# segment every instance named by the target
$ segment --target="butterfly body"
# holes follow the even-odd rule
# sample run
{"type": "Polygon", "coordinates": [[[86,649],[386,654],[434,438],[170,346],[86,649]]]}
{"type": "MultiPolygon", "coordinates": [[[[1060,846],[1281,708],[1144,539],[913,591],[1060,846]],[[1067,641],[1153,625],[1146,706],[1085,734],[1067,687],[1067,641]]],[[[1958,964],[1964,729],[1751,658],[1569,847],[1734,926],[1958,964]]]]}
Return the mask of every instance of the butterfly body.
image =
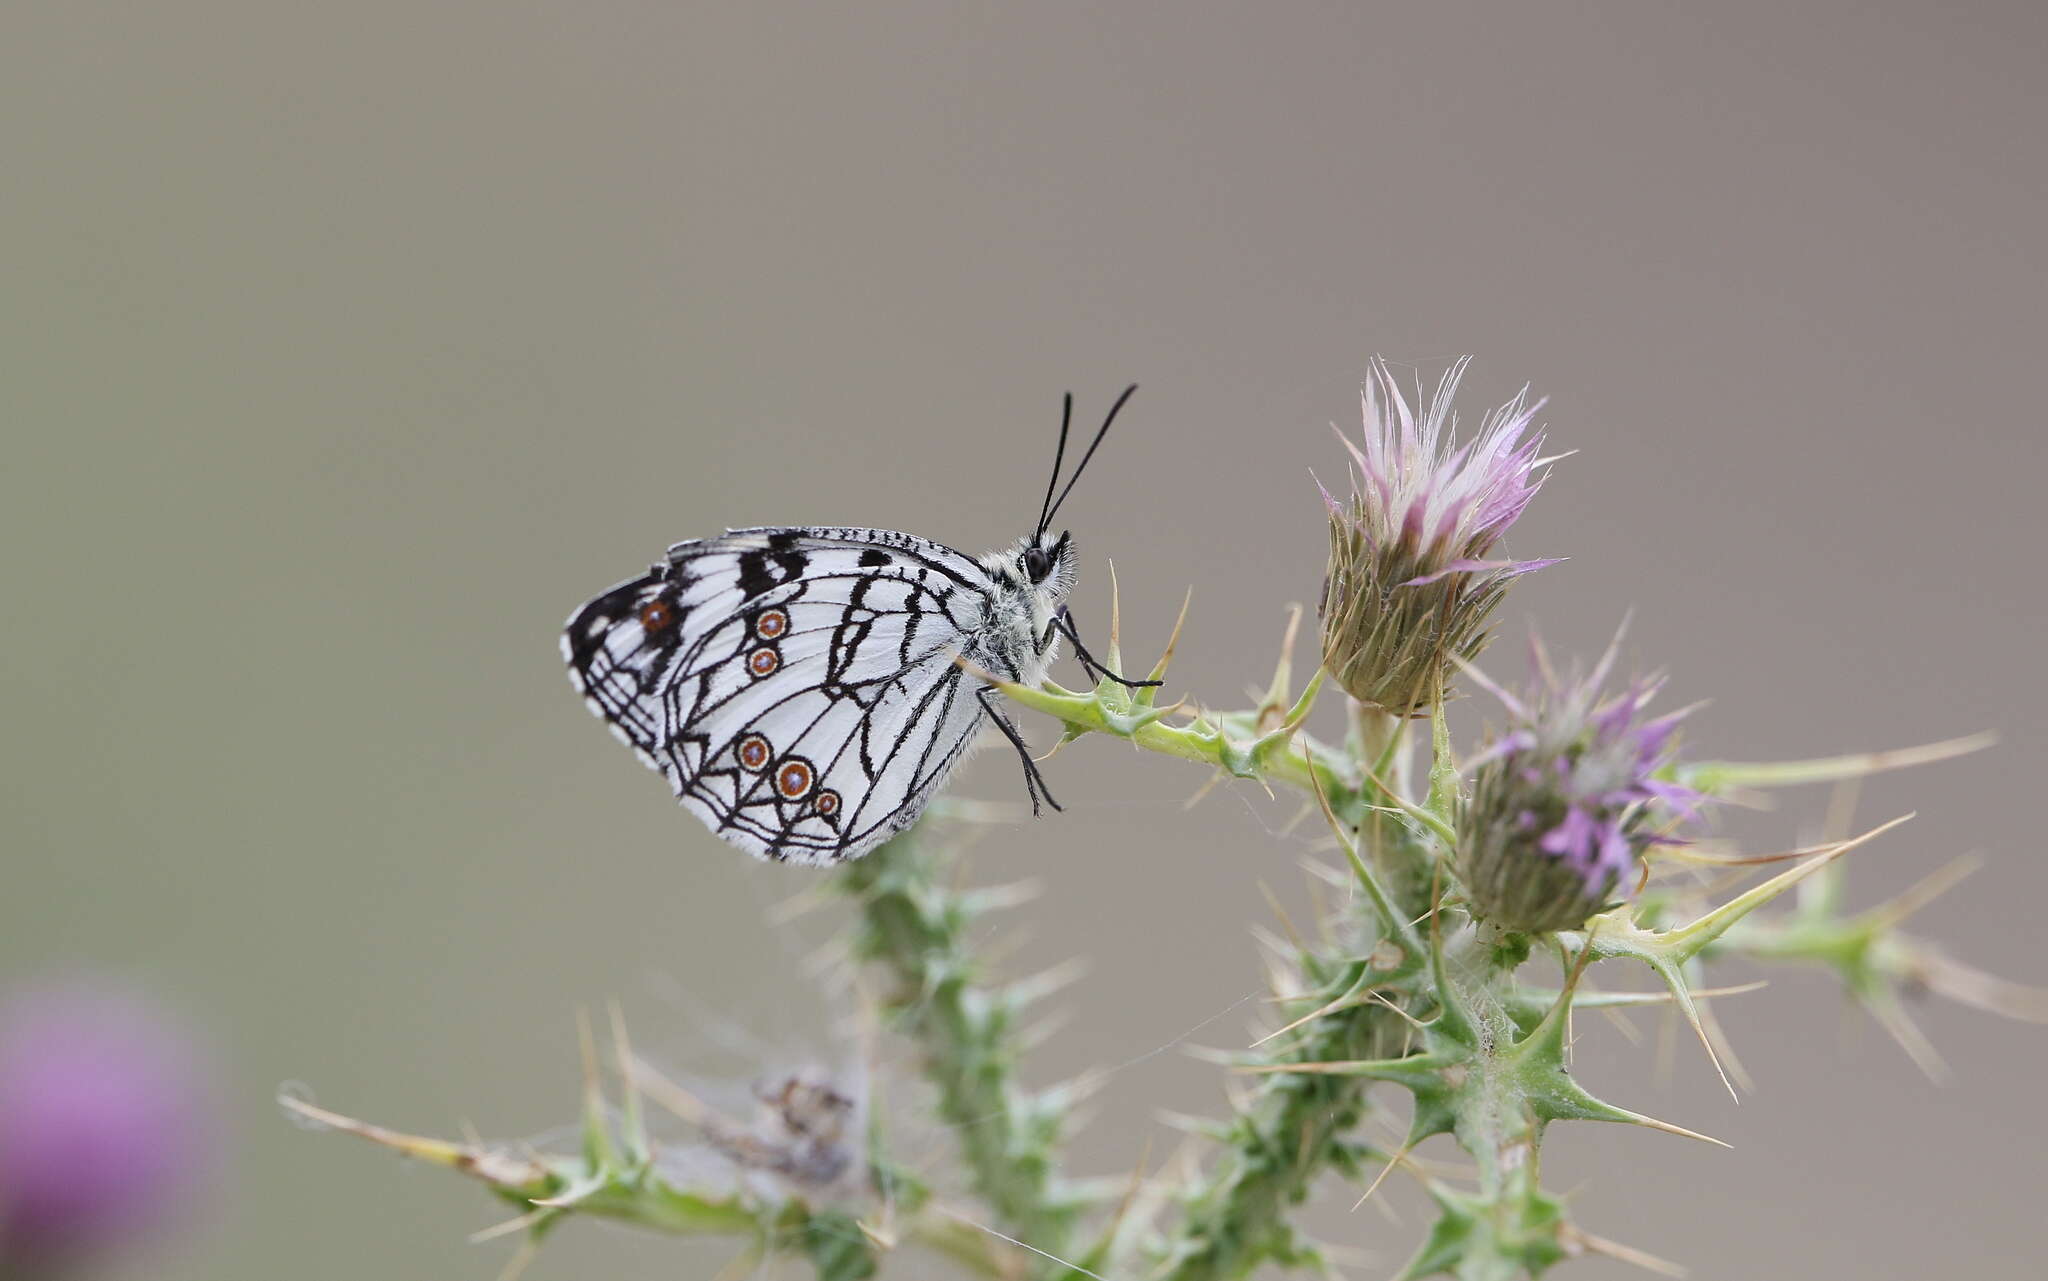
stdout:
{"type": "Polygon", "coordinates": [[[1008,550],[986,554],[977,561],[993,586],[982,627],[974,634],[964,655],[970,663],[1015,683],[1037,685],[1057,655],[1059,637],[1054,624],[1075,583],[1075,554],[1071,539],[1064,535],[1054,543],[1026,537],[1008,550]],[[1051,566],[1040,581],[1033,581],[1034,551],[1051,566]]]}
{"type": "Polygon", "coordinates": [[[1073,404],[1069,396],[1052,476],[1035,530],[1008,548],[975,558],[910,534],[863,528],[807,526],[750,528],[672,546],[663,562],[589,601],[570,617],[561,644],[571,680],[592,711],[650,767],[665,775],[679,800],[722,838],[766,860],[825,865],[859,856],[915,822],[991,723],[1018,749],[1033,802],[1053,803],[1020,734],[990,699],[990,676],[1030,686],[1041,683],[1065,633],[1083,662],[1101,670],[1080,643],[1065,606],[1076,579],[1076,554],[1069,534],[1052,535],[1049,525],[1134,386],[1116,403],[1056,498],[1073,404]]]}

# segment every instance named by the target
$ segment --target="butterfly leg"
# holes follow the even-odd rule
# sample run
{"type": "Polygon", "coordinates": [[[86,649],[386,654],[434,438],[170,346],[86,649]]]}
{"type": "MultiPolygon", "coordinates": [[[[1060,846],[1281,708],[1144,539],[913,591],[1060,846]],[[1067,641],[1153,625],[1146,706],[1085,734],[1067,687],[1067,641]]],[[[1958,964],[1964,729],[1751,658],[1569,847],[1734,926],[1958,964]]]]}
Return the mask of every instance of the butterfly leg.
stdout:
{"type": "Polygon", "coordinates": [[[1108,669],[1088,651],[1079,637],[1068,608],[1063,605],[1051,620],[1050,627],[1060,632],[1073,644],[1076,657],[1090,673],[1104,677],[1127,688],[1157,687],[1164,683],[1159,680],[1130,680],[1108,669]]]}
{"type": "Polygon", "coordinates": [[[1063,811],[1063,807],[1052,796],[1019,730],[988,697],[997,692],[993,685],[983,685],[976,695],[985,711],[1017,751],[1024,770],[1028,793],[1032,801],[1034,817],[1040,812],[1040,797],[1056,811],[1063,811]]]}

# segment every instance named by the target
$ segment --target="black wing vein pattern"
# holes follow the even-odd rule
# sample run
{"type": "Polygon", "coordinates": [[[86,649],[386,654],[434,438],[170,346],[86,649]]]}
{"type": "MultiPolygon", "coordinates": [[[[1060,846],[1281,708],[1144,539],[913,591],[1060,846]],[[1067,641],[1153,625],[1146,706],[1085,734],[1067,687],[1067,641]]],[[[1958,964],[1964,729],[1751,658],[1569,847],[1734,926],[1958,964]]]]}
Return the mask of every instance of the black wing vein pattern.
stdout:
{"type": "Polygon", "coordinates": [[[591,600],[570,619],[562,642],[572,681],[590,706],[645,763],[665,774],[680,801],[731,842],[767,859],[822,864],[856,856],[910,824],[974,742],[984,712],[961,688],[970,677],[954,661],[987,624],[991,600],[986,573],[972,559],[926,539],[891,531],[804,527],[742,530],[672,547],[664,564],[591,600]]]}

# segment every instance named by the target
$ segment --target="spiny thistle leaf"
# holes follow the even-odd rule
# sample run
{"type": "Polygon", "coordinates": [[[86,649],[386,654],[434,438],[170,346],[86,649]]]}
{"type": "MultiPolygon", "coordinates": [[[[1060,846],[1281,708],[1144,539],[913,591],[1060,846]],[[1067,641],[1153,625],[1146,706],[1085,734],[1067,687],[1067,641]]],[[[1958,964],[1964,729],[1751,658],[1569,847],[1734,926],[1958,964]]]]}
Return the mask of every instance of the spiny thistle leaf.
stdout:
{"type": "Polygon", "coordinates": [[[1670,777],[1701,792],[1717,796],[1748,788],[1778,788],[1855,779],[1882,772],[1939,762],[1985,750],[1999,741],[1995,733],[1984,732],[1908,748],[1779,762],[1742,762],[1708,761],[1684,763],[1672,768],[1670,777]]]}

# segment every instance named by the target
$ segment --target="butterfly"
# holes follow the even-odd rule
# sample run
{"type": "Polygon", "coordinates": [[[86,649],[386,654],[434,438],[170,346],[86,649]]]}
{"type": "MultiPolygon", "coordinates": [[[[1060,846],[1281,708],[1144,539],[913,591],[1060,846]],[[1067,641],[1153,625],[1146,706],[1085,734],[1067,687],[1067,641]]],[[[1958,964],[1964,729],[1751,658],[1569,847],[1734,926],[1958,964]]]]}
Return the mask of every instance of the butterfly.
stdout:
{"type": "Polygon", "coordinates": [[[1136,385],[1118,397],[1063,489],[1059,487],[1074,403],[1067,395],[1053,469],[1036,527],[1011,547],[976,558],[914,535],[877,529],[799,526],[737,529],[718,537],[677,543],[648,573],[605,591],[571,615],[560,643],[572,683],[590,708],[647,765],[665,775],[681,803],[723,839],[764,859],[817,866],[857,858],[916,821],[991,722],[1018,749],[1035,815],[1041,798],[1058,810],[1016,726],[992,702],[986,674],[1033,686],[1042,680],[1065,635],[1088,670],[1134,686],[1106,669],[1082,646],[1066,603],[1075,583],[1077,555],[1069,532],[1052,537],[1050,525],[1136,385]]]}

